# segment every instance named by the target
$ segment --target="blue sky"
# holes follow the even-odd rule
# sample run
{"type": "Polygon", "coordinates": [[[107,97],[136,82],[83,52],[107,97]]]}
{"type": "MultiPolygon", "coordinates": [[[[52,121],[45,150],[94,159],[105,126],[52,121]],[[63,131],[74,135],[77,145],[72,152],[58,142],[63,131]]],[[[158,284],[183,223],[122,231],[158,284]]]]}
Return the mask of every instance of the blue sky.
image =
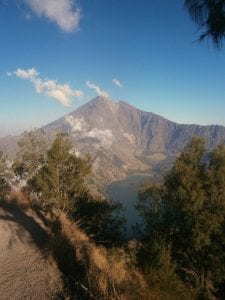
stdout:
{"type": "Polygon", "coordinates": [[[77,1],[63,0],[2,0],[0,6],[0,35],[1,39],[0,56],[1,60],[0,67],[0,136],[18,133],[23,130],[44,125],[73,110],[99,94],[106,93],[114,100],[123,100],[141,109],[159,114],[171,120],[181,123],[214,124],[225,124],[225,50],[216,50],[210,42],[197,43],[196,28],[183,6],[183,0],[81,0],[77,1]]]}

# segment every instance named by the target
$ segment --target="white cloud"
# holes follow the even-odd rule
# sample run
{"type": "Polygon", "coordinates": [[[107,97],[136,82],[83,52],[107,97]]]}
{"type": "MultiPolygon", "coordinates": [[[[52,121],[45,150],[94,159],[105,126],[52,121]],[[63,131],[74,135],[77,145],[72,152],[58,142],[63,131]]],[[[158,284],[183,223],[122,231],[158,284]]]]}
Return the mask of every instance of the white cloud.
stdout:
{"type": "Polygon", "coordinates": [[[17,70],[12,73],[13,72],[7,72],[12,75],[13,74],[17,76],[17,77],[21,79],[28,80],[34,84],[35,89],[38,94],[43,94],[47,96],[55,99],[59,102],[65,106],[70,106],[73,98],[80,97],[84,96],[83,95],[82,91],[72,89],[69,84],[58,84],[57,81],[53,80],[43,79],[39,77],[39,74],[35,68],[28,69],[26,70],[18,68],[17,70]]]}
{"type": "Polygon", "coordinates": [[[86,82],[87,87],[94,90],[98,96],[107,97],[107,98],[109,97],[108,93],[104,91],[97,85],[89,81],[86,82]]]}
{"type": "Polygon", "coordinates": [[[72,117],[74,116],[69,115],[65,117],[65,121],[70,125],[72,133],[73,132],[81,132],[86,130],[86,123],[83,118],[80,119],[76,118],[72,117]]]}
{"type": "Polygon", "coordinates": [[[115,85],[121,88],[122,88],[122,84],[121,81],[115,78],[113,78],[112,81],[115,85]]]}
{"type": "Polygon", "coordinates": [[[34,67],[26,70],[18,68],[15,72],[13,72],[16,76],[22,79],[30,79],[30,80],[39,75],[39,74],[34,67]]]}
{"type": "Polygon", "coordinates": [[[109,129],[104,129],[94,128],[90,129],[90,128],[83,118],[79,119],[74,117],[70,115],[69,115],[65,117],[65,122],[70,125],[72,134],[76,137],[76,136],[80,136],[84,138],[89,137],[87,138],[92,138],[96,139],[96,143],[99,144],[99,142],[102,146],[106,147],[110,147],[113,141],[113,134],[111,130],[109,129]]]}
{"type": "Polygon", "coordinates": [[[66,32],[70,32],[74,31],[78,29],[81,16],[81,11],[79,7],[75,6],[75,1],[71,0],[24,0],[34,13],[41,17],[41,16],[45,16],[47,18],[51,21],[56,23],[60,28],[62,30],[66,32]]]}
{"type": "Polygon", "coordinates": [[[88,137],[95,138],[100,141],[100,142],[103,146],[107,147],[111,146],[113,139],[113,135],[111,130],[107,129],[101,130],[103,129],[94,128],[93,129],[86,133],[87,138],[88,137]]]}
{"type": "Polygon", "coordinates": [[[65,106],[70,106],[72,101],[72,98],[77,97],[82,97],[83,93],[79,90],[74,90],[67,84],[59,84],[54,80],[45,80],[38,78],[32,79],[33,84],[34,82],[35,88],[37,93],[42,93],[50,97],[54,98],[60,102],[65,106]]]}

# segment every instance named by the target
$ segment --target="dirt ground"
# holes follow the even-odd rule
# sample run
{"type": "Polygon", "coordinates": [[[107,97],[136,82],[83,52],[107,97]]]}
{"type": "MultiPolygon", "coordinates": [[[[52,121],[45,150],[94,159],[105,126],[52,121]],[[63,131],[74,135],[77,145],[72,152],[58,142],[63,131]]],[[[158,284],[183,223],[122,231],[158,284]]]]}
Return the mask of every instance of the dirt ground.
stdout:
{"type": "Polygon", "coordinates": [[[48,236],[40,219],[37,218],[19,208],[15,208],[8,206],[0,206],[0,300],[17,300],[32,299],[36,300],[53,299],[62,299],[60,295],[62,290],[62,282],[60,273],[54,265],[50,263],[46,255],[47,251],[46,247],[48,239],[48,236]]]}

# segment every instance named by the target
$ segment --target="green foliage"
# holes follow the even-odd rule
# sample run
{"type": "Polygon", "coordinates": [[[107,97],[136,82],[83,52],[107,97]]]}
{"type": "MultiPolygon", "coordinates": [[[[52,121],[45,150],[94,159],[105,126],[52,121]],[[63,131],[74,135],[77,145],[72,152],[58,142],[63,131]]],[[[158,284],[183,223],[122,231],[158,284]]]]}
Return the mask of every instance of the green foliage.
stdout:
{"type": "Polygon", "coordinates": [[[21,138],[18,143],[18,147],[19,149],[16,155],[16,158],[13,167],[15,174],[20,178],[18,179],[23,179],[27,180],[33,176],[34,176],[38,169],[44,164],[46,156],[47,150],[47,144],[46,140],[45,133],[42,129],[32,131],[23,133],[21,138]]]}
{"type": "Polygon", "coordinates": [[[96,241],[109,243],[122,240],[122,219],[116,216],[116,211],[118,211],[118,206],[109,202],[105,199],[100,199],[92,196],[88,190],[87,183],[87,179],[91,171],[90,158],[86,156],[84,157],[77,157],[75,153],[73,145],[67,136],[63,134],[58,134],[55,139],[51,147],[47,153],[44,165],[40,168],[34,176],[28,181],[28,185],[31,191],[37,194],[44,204],[46,208],[51,208],[65,210],[73,220],[79,223],[81,227],[96,241]]]}
{"type": "Polygon", "coordinates": [[[4,156],[3,152],[0,151],[0,199],[2,199],[10,192],[11,188],[9,183],[10,175],[9,169],[7,165],[7,158],[8,157],[4,156]]]}
{"type": "Polygon", "coordinates": [[[140,244],[139,248],[137,252],[137,264],[141,269],[145,279],[148,285],[150,290],[156,295],[156,299],[169,299],[173,300],[186,299],[193,299],[194,293],[190,291],[183,281],[179,277],[176,271],[176,265],[172,257],[171,252],[171,248],[166,241],[158,237],[156,230],[152,230],[151,232],[156,235],[146,235],[140,244]]]}
{"type": "Polygon", "coordinates": [[[85,183],[86,177],[90,172],[90,165],[88,157],[82,158],[76,156],[71,142],[64,134],[58,134],[55,139],[51,147],[47,153],[46,160],[44,164],[37,172],[35,176],[29,180],[28,184],[31,189],[36,192],[46,205],[52,207],[69,211],[73,211],[75,207],[75,200],[86,192],[86,185],[85,183]]]}
{"type": "Polygon", "coordinates": [[[9,184],[8,183],[5,178],[0,176],[0,201],[2,198],[3,200],[5,196],[9,193],[11,189],[9,184]]]}
{"type": "Polygon", "coordinates": [[[116,244],[120,243],[124,240],[125,232],[125,220],[121,217],[121,213],[122,209],[121,204],[117,203],[113,203],[107,199],[94,198],[89,192],[84,193],[76,199],[75,209],[72,215],[74,219],[79,221],[79,224],[82,229],[98,243],[104,244],[105,246],[109,246],[112,244],[116,244]]]}
{"type": "Polygon", "coordinates": [[[198,290],[200,295],[204,295],[205,299],[212,297],[217,292],[215,287],[225,279],[225,257],[224,253],[225,243],[224,233],[225,223],[225,146],[220,146],[211,152],[207,161],[205,155],[204,143],[201,139],[195,138],[186,147],[179,157],[176,160],[172,169],[164,178],[164,183],[160,186],[151,186],[140,192],[139,202],[137,207],[145,222],[146,238],[149,241],[164,241],[171,246],[171,255],[177,266],[177,273],[192,287],[198,290]]]}

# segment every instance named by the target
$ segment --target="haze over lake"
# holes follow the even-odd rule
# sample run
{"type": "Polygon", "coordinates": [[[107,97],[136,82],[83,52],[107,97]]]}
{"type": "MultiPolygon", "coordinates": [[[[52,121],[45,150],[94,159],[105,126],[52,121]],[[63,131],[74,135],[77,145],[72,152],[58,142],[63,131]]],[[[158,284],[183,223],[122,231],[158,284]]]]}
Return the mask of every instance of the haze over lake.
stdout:
{"type": "Polygon", "coordinates": [[[147,182],[152,178],[152,174],[146,174],[136,173],[138,174],[133,174],[122,180],[111,183],[107,188],[107,193],[112,200],[116,202],[118,202],[122,204],[124,208],[124,214],[127,220],[127,231],[128,235],[132,235],[132,226],[135,226],[136,224],[141,222],[141,220],[135,207],[137,201],[138,191],[140,189],[141,185],[147,182]]]}

